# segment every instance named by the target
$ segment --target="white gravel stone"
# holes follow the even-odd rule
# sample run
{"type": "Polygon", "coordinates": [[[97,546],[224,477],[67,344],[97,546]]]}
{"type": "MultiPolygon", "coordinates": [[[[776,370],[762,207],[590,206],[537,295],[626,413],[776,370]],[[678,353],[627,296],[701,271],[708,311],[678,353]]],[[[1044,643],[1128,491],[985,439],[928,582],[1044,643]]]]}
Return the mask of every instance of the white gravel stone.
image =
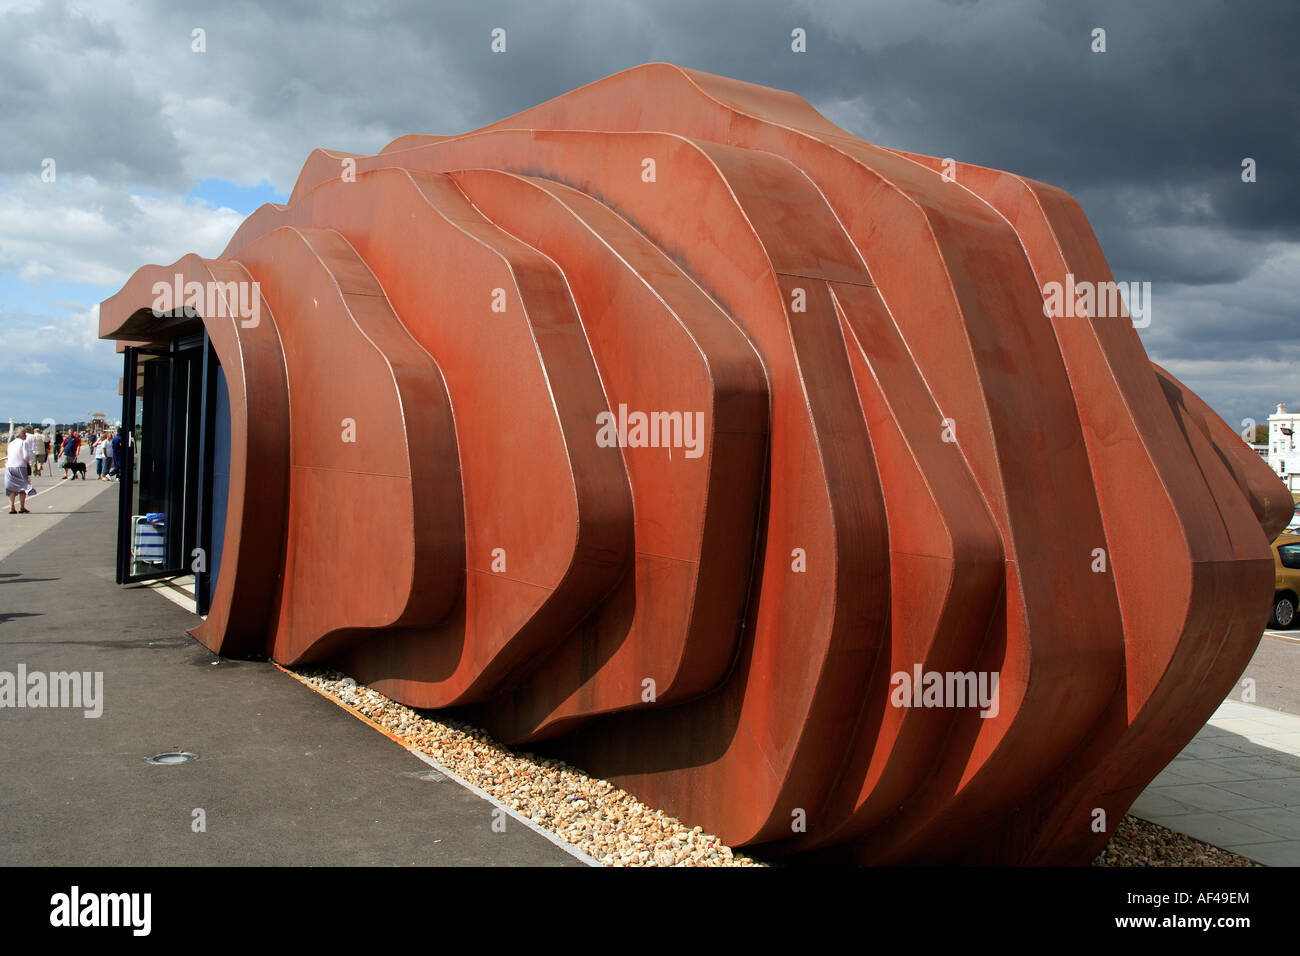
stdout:
{"type": "Polygon", "coordinates": [[[346,675],[333,670],[306,670],[293,672],[316,689],[346,703],[411,746],[430,755],[442,765],[607,866],[763,866],[768,865],[723,845],[716,838],[640,802],[631,794],[553,758],[513,750],[496,742],[481,729],[456,720],[430,717],[395,702],[360,684],[344,683],[346,675]]]}

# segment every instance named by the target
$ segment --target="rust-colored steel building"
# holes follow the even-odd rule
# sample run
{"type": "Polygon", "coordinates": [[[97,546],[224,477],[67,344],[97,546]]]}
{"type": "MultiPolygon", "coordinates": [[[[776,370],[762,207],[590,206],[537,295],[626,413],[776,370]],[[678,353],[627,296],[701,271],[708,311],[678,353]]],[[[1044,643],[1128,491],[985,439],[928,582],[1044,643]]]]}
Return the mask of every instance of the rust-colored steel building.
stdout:
{"type": "Polygon", "coordinates": [[[221,654],[332,664],[392,698],[420,708],[457,708],[504,740],[553,752],[736,844],[813,861],[1087,863],[1130,804],[1229,693],[1258,643],[1272,597],[1271,540],[1291,517],[1291,496],[1238,435],[1145,353],[1086,217],[1066,193],[1017,175],[881,148],[843,132],[795,95],[659,63],[626,71],[465,136],[404,136],[374,156],[314,151],[287,204],[262,206],[217,257],[143,268],[101,308],[101,336],[125,343],[125,422],[134,437],[123,493],[120,580],[198,568],[199,640],[221,654]]]}

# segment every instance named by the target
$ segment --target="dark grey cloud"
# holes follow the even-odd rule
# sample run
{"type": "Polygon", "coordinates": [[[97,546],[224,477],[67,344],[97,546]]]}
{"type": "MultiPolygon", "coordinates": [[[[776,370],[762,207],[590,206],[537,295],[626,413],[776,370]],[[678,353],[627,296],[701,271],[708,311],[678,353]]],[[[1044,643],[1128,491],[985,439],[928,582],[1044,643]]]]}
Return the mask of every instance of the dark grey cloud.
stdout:
{"type": "MultiPolygon", "coordinates": [[[[1188,0],[1174,6],[1121,2],[1065,4],[976,4],[953,16],[968,22],[944,34],[919,36],[897,46],[873,48],[869,7],[857,19],[863,32],[844,35],[841,45],[863,51],[859,68],[841,71],[829,86],[883,104],[877,117],[883,133],[909,148],[1045,178],[1070,191],[1139,187],[1163,196],[1191,189],[1208,194],[1216,222],[1254,229],[1292,230],[1300,220],[1300,187],[1288,173],[1300,152],[1300,99],[1296,91],[1300,72],[1292,46],[1300,31],[1300,6],[1283,3],[1233,4],[1188,0]],[[1264,188],[1248,188],[1240,181],[1241,160],[1248,156],[1257,160],[1264,188]],[[1107,52],[1094,54],[1090,47],[1093,28],[1106,30],[1107,52]],[[1018,19],[980,15],[996,7],[1022,12],[1018,19]]],[[[1165,215],[1196,214],[1175,208],[1165,215]]]]}
{"type": "Polygon", "coordinates": [[[55,0],[49,0],[37,7],[0,12],[0,176],[40,174],[44,158],[53,158],[60,175],[88,175],[107,180],[146,180],[171,189],[185,188],[179,147],[161,110],[162,100],[156,91],[138,88],[132,76],[132,53],[115,25],[55,0]]]}
{"type": "Polygon", "coordinates": [[[1282,401],[1300,395],[1295,363],[1295,302],[1300,292],[1294,248],[1300,241],[1300,68],[1292,48],[1300,32],[1300,7],[1291,0],[1237,4],[1207,0],[1148,5],[1127,0],[901,0],[895,3],[838,0],[703,2],[699,0],[322,4],[308,0],[222,3],[157,0],[141,3],[26,2],[7,9],[0,0],[0,180],[36,171],[44,155],[119,189],[181,196],[197,178],[218,177],[249,185],[268,179],[287,192],[310,149],[319,146],[369,152],[408,132],[454,133],[476,128],[629,66],[659,59],[797,92],[849,131],[886,145],[1014,171],[1065,188],[1083,204],[1117,278],[1154,283],[1156,318],[1142,336],[1154,358],[1181,362],[1210,403],[1224,412],[1260,382],[1243,378],[1247,358],[1276,362],[1282,401]],[[507,54],[489,52],[490,30],[507,30],[507,54]],[[1246,185],[1240,178],[1242,158],[1256,159],[1259,181],[1246,185]],[[806,29],[808,53],[790,52],[790,31],[806,29]],[[206,30],[207,53],[189,50],[194,28],[206,30]],[[1091,52],[1092,30],[1105,29],[1107,52],[1091,52]]]}

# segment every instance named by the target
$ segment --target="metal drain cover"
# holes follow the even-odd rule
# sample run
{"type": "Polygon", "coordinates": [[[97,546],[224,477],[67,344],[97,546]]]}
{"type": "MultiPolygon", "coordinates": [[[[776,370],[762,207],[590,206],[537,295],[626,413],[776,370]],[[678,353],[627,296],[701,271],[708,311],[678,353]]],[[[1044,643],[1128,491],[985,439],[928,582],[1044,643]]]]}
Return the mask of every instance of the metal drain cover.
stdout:
{"type": "Polygon", "coordinates": [[[146,758],[146,762],[156,765],[170,765],[183,763],[198,759],[198,755],[194,753],[177,751],[178,752],[168,752],[159,754],[146,758]]]}

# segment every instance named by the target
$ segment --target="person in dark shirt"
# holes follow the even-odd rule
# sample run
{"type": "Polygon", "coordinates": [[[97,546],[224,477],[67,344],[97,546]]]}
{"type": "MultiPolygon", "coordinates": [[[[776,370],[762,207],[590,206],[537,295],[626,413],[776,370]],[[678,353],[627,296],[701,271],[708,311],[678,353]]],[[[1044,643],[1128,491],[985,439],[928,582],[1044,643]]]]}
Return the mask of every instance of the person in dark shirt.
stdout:
{"type": "Polygon", "coordinates": [[[121,468],[124,462],[124,454],[125,440],[123,427],[119,426],[111,441],[112,464],[110,476],[121,478],[121,468]]]}
{"type": "Polygon", "coordinates": [[[65,480],[69,477],[69,473],[77,459],[77,454],[79,442],[75,431],[70,431],[63,441],[63,459],[62,464],[65,480]]]}

